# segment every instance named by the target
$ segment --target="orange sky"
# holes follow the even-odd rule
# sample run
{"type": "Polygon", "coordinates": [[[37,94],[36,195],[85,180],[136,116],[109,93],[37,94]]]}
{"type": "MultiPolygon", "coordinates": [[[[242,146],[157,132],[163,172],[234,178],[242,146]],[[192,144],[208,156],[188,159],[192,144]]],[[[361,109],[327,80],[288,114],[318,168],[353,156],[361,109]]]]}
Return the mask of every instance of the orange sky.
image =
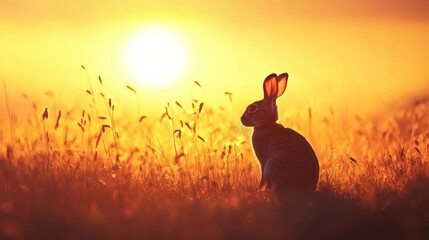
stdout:
{"type": "Polygon", "coordinates": [[[0,81],[6,82],[11,102],[22,101],[21,93],[26,92],[46,105],[51,101],[42,94],[48,90],[53,91],[62,104],[72,105],[81,99],[88,84],[80,65],[85,65],[94,81],[99,73],[116,99],[122,102],[123,108],[127,107],[128,92],[124,86],[128,84],[135,86],[141,94],[142,102],[155,101],[158,109],[171,99],[189,99],[192,83],[195,79],[204,85],[208,101],[222,98],[224,90],[233,92],[238,108],[262,97],[262,80],[268,73],[287,71],[291,75],[288,88],[280,103],[284,107],[317,105],[346,107],[352,109],[378,107],[395,100],[403,101],[402,97],[429,87],[429,68],[428,64],[429,48],[429,2],[424,0],[402,0],[380,1],[373,0],[353,1],[332,0],[324,1],[261,1],[143,1],[139,0],[123,1],[78,0],[69,2],[50,0],[28,1],[21,0],[9,1],[0,0],[0,81]],[[180,81],[168,88],[156,91],[145,89],[128,76],[124,69],[122,55],[124,44],[136,32],[143,28],[155,24],[167,26],[175,31],[186,43],[189,49],[190,59],[189,69],[180,81]]]}

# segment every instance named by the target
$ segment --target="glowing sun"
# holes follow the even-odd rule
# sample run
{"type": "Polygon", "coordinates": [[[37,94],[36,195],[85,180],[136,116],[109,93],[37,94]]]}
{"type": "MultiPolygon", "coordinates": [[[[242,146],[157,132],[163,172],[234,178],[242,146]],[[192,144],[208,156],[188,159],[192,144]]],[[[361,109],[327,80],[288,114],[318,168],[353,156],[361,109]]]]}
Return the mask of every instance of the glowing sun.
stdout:
{"type": "Polygon", "coordinates": [[[155,88],[165,87],[178,80],[185,71],[188,64],[188,53],[187,49],[178,36],[172,31],[166,28],[158,27],[149,27],[136,34],[126,43],[124,53],[124,62],[127,72],[137,81],[148,87],[155,88]]]}

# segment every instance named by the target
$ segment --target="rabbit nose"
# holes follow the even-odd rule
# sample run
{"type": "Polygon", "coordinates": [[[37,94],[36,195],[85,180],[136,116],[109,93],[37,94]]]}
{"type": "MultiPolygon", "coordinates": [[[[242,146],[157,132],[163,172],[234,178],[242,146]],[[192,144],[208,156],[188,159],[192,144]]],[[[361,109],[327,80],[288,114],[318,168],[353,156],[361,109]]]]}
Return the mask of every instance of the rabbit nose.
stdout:
{"type": "Polygon", "coordinates": [[[242,115],[241,120],[242,123],[246,121],[248,119],[244,116],[246,115],[242,115]]]}
{"type": "Polygon", "coordinates": [[[251,126],[251,125],[248,118],[247,117],[245,113],[241,118],[241,123],[245,126],[251,126]]]}

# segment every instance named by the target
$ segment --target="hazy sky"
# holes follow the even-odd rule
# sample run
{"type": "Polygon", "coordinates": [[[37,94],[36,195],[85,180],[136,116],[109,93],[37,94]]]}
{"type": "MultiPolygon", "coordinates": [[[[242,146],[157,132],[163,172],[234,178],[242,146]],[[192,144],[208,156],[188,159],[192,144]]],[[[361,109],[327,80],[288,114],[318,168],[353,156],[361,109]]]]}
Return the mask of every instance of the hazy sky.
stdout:
{"type": "Polygon", "coordinates": [[[266,1],[197,1],[193,0],[171,1],[160,0],[156,1],[139,0],[119,1],[81,0],[70,2],[51,0],[40,0],[32,1],[20,0],[8,1],[2,0],[0,12],[3,20],[9,20],[15,23],[19,22],[32,24],[45,21],[50,22],[54,21],[60,23],[74,25],[86,24],[96,22],[113,21],[126,18],[134,18],[143,15],[159,16],[164,17],[172,15],[186,15],[190,17],[195,17],[199,20],[213,18],[217,21],[221,19],[236,20],[240,22],[253,24],[258,22],[264,24],[275,21],[282,21],[285,17],[308,18],[331,18],[335,20],[346,19],[368,19],[423,20],[428,20],[429,3],[424,0],[367,0],[355,1],[333,0],[321,1],[317,0],[303,1],[272,0],[266,1]]]}
{"type": "Polygon", "coordinates": [[[139,0],[123,1],[78,0],[74,1],[40,0],[33,1],[15,0],[8,1],[0,0],[0,81],[6,82],[11,100],[18,101],[23,91],[50,104],[48,99],[42,96],[48,89],[56,93],[59,102],[72,105],[81,98],[87,83],[80,65],[85,65],[93,81],[100,74],[116,98],[127,98],[126,84],[135,85],[142,94],[142,101],[156,100],[161,106],[171,99],[189,99],[193,81],[197,80],[204,85],[208,99],[222,99],[224,90],[233,92],[238,108],[262,97],[262,80],[269,72],[290,72],[290,80],[285,96],[281,101],[285,108],[297,105],[347,106],[352,109],[375,106],[379,107],[396,99],[402,101],[405,95],[420,91],[429,85],[429,13],[429,0],[402,0],[380,1],[375,0],[345,1],[341,0],[313,1],[144,1],[139,0]],[[174,85],[163,90],[153,91],[140,86],[124,70],[122,55],[125,43],[140,29],[153,25],[165,25],[178,34],[188,46],[190,58],[189,68],[183,78],[174,85]]]}

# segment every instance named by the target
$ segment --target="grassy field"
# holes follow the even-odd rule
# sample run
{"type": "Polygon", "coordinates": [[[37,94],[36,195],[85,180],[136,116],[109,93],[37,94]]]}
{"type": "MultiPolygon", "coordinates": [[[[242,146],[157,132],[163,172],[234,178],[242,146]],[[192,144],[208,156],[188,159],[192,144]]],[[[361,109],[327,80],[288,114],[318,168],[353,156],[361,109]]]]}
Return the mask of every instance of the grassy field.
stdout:
{"type": "MultiPolygon", "coordinates": [[[[281,200],[269,192],[256,190],[260,177],[260,168],[253,154],[249,140],[251,130],[241,127],[238,119],[233,118],[229,106],[210,106],[201,99],[190,99],[189,103],[170,102],[161,116],[144,116],[144,103],[136,103],[136,114],[128,117],[117,116],[114,101],[103,92],[101,79],[81,95],[87,102],[86,108],[66,110],[33,102],[30,96],[22,96],[33,108],[27,116],[17,116],[18,111],[9,106],[0,134],[0,239],[167,239],[290,239],[429,239],[429,103],[427,98],[421,98],[367,117],[352,113],[341,114],[332,109],[324,116],[313,109],[281,114],[280,122],[303,133],[313,146],[320,162],[320,175],[317,193],[311,197],[291,196],[281,200]]],[[[129,94],[138,94],[132,87],[128,87],[129,94]]]]}

